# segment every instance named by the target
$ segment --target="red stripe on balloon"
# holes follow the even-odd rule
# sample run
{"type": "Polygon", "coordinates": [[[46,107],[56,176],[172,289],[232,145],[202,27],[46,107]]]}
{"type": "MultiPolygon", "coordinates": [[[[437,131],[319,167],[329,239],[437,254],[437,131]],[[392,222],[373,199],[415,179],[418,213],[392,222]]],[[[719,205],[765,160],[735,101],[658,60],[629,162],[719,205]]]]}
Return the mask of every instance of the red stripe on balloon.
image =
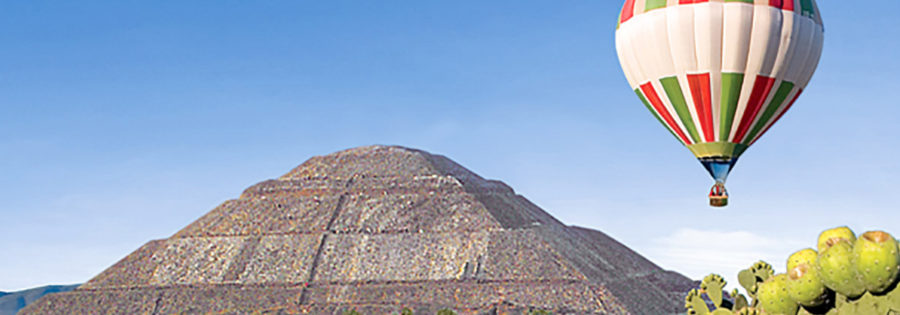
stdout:
{"type": "Polygon", "coordinates": [[[635,1],[637,0],[626,0],[625,4],[622,11],[620,24],[621,23],[623,23],[633,17],[634,13],[634,9],[635,1]]]}
{"type": "Polygon", "coordinates": [[[687,76],[695,107],[697,113],[699,118],[701,127],[703,131],[706,142],[715,142],[713,127],[710,86],[710,73],[705,74],[693,74],[687,76]]]}
{"type": "MultiPolygon", "coordinates": [[[[780,9],[790,11],[794,11],[795,7],[794,0],[769,0],[769,6],[780,9]]],[[[634,4],[636,0],[626,0],[626,2],[622,12],[620,23],[623,23],[628,20],[634,16],[634,4]]],[[[710,0],[678,0],[678,5],[686,5],[693,4],[706,3],[710,2],[710,0]]],[[[734,1],[748,1],[746,0],[731,0],[734,1]]]]}
{"type": "Polygon", "coordinates": [[[803,90],[800,88],[794,97],[788,104],[784,110],[762,131],[756,137],[749,145],[753,145],[757,140],[761,138],[761,136],[767,132],[774,124],[778,122],[783,115],[787,112],[796,101],[799,97],[803,90]]]}
{"type": "MultiPolygon", "coordinates": [[[[794,7],[794,0],[769,0],[769,5],[773,7],[785,10],[793,11],[794,7]]],[[[682,5],[690,4],[703,3],[709,2],[711,0],[679,0],[679,4],[682,5]]]]}
{"type": "Polygon", "coordinates": [[[784,10],[790,11],[794,11],[794,0],[770,0],[770,6],[771,6],[784,10]]]}
{"type": "Polygon", "coordinates": [[[749,130],[758,113],[769,94],[774,84],[775,79],[759,75],[757,77],[739,126],[734,139],[733,143],[739,143],[743,142],[743,138],[749,130]]]}
{"type": "Polygon", "coordinates": [[[783,4],[782,8],[783,10],[794,11],[794,0],[783,0],[783,4]]]}
{"type": "Polygon", "coordinates": [[[648,82],[640,86],[642,91],[648,100],[670,128],[672,130],[679,136],[686,145],[693,144],[690,140],[682,131],[671,115],[666,109],[651,83],[648,82]]]}

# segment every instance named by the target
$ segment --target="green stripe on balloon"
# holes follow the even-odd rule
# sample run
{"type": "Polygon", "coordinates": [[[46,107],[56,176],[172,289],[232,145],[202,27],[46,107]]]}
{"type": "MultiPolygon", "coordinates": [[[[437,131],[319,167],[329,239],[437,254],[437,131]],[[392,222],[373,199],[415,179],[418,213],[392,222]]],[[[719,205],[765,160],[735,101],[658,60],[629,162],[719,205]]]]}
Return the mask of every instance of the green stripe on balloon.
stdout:
{"type": "Polygon", "coordinates": [[[646,12],[654,9],[666,7],[667,3],[667,0],[646,0],[644,12],[646,12]]]}
{"type": "Polygon", "coordinates": [[[740,73],[722,73],[722,93],[720,109],[720,141],[728,141],[732,127],[733,121],[740,96],[744,77],[744,74],[740,73]]]}
{"type": "Polygon", "coordinates": [[[752,140],[757,137],[758,134],[775,113],[785,101],[794,87],[794,83],[786,81],[783,81],[772,100],[767,106],[761,117],[746,138],[745,137],[744,143],[749,145],[752,140]]]}
{"type": "Polygon", "coordinates": [[[801,0],[800,3],[801,3],[801,7],[802,15],[808,17],[813,17],[815,16],[814,7],[812,0],[801,0]]]}
{"type": "Polygon", "coordinates": [[[694,143],[701,142],[701,140],[698,133],[689,110],[677,77],[668,77],[666,78],[662,78],[660,81],[669,99],[680,119],[682,123],[686,128],[694,143]]]}
{"type": "Polygon", "coordinates": [[[656,112],[645,96],[643,94],[639,88],[634,90],[641,101],[659,122],[661,124],[680,142],[684,143],[668,126],[663,120],[656,112]]]}

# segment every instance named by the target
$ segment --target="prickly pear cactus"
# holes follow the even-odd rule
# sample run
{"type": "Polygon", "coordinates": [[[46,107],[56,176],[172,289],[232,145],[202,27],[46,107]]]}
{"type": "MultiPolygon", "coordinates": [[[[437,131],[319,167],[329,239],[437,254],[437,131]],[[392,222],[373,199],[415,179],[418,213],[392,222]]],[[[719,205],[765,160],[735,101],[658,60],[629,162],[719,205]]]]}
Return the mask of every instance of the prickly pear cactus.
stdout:
{"type": "Polygon", "coordinates": [[[829,288],[842,295],[855,298],[865,293],[865,285],[860,281],[859,274],[856,269],[853,253],[853,244],[846,240],[841,239],[819,253],[817,264],[818,271],[824,285],[829,288]]]}
{"type": "Polygon", "coordinates": [[[827,296],[826,288],[818,274],[816,267],[816,263],[818,255],[815,250],[808,248],[796,252],[789,257],[787,263],[788,273],[787,288],[791,299],[804,306],[813,307],[823,304],[827,296]]]}
{"type": "Polygon", "coordinates": [[[841,239],[847,240],[851,243],[855,242],[856,238],[855,234],[852,230],[845,226],[841,226],[823,231],[818,238],[817,245],[817,249],[820,253],[826,248],[831,246],[835,242],[841,239]]]}
{"type": "Polygon", "coordinates": [[[796,267],[802,264],[806,264],[812,266],[814,266],[816,262],[818,254],[816,251],[810,248],[806,248],[798,251],[792,254],[788,259],[786,264],[788,270],[794,269],[796,267]]]}
{"type": "Polygon", "coordinates": [[[866,289],[874,293],[880,293],[884,291],[896,280],[898,273],[898,262],[900,262],[900,255],[897,250],[898,246],[897,242],[890,234],[880,231],[871,231],[865,233],[858,238],[854,245],[853,252],[858,274],[866,289]]]}
{"type": "Polygon", "coordinates": [[[738,311],[733,313],[733,314],[742,315],[763,315],[762,311],[756,309],[750,308],[743,308],[738,311]]]}
{"type": "Polygon", "coordinates": [[[685,306],[687,309],[687,314],[694,315],[702,315],[706,314],[713,315],[733,315],[735,310],[745,309],[748,308],[747,299],[736,290],[732,291],[731,297],[733,300],[725,299],[723,290],[727,283],[721,275],[711,274],[703,279],[699,290],[694,289],[689,292],[685,299],[685,306]],[[708,306],[710,304],[714,306],[711,310],[708,306]]]}
{"type": "Polygon", "coordinates": [[[786,274],[777,274],[759,285],[757,296],[759,303],[758,307],[766,313],[774,315],[776,314],[785,315],[796,315],[798,308],[798,304],[791,298],[787,288],[788,278],[786,274]]]}
{"type": "Polygon", "coordinates": [[[839,227],[821,232],[818,241],[819,252],[809,248],[795,252],[787,260],[788,273],[775,275],[771,264],[761,261],[738,273],[738,279],[747,296],[734,289],[729,296],[722,293],[726,283],[722,277],[714,274],[704,278],[699,290],[692,290],[685,299],[688,314],[736,315],[900,315],[900,291],[897,287],[900,280],[900,243],[889,234],[881,231],[873,231],[862,234],[858,238],[848,227],[839,227]]]}
{"type": "Polygon", "coordinates": [[[774,271],[771,265],[763,261],[759,261],[755,263],[748,269],[740,271],[738,275],[738,279],[740,283],[745,289],[751,297],[755,297],[756,295],[758,284],[763,282],[770,277],[774,275],[774,271]]]}

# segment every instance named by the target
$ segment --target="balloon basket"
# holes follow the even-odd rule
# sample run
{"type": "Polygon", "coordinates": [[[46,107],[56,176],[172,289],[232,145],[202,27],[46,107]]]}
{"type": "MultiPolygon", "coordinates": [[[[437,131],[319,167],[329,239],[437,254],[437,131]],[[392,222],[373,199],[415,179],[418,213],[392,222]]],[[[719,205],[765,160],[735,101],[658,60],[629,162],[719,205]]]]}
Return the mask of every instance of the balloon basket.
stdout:
{"type": "Polygon", "coordinates": [[[728,194],[724,186],[724,184],[719,182],[714,185],[711,189],[709,195],[709,202],[710,206],[715,207],[724,207],[728,205],[728,194]]]}
{"type": "Polygon", "coordinates": [[[728,205],[728,198],[729,197],[726,196],[722,197],[711,197],[709,198],[710,206],[715,207],[724,207],[728,205]]]}

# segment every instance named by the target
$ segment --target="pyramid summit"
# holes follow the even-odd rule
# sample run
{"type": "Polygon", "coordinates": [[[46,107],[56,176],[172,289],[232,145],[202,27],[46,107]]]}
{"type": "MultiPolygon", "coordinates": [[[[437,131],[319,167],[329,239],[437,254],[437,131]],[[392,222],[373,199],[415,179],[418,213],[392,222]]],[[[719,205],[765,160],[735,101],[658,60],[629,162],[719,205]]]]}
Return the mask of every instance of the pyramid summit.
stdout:
{"type": "Polygon", "coordinates": [[[363,314],[388,314],[408,307],[418,314],[431,314],[446,307],[462,314],[519,313],[534,309],[583,314],[683,314],[683,295],[696,284],[680,274],[664,270],[600,231],[566,226],[498,180],[486,180],[445,157],[418,150],[394,146],[366,146],[312,158],[281,177],[251,186],[237,199],[226,201],[167,239],[150,241],[73,291],[46,296],[22,310],[22,314],[99,313],[147,314],[212,313],[338,314],[354,309],[363,314]]]}

